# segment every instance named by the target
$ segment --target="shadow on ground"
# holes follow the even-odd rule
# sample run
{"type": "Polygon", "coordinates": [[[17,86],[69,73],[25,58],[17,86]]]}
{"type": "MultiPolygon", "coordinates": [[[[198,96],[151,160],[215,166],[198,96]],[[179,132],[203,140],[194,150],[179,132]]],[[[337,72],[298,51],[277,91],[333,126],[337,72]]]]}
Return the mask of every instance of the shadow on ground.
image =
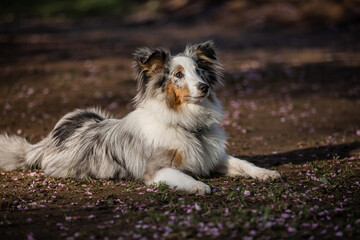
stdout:
{"type": "Polygon", "coordinates": [[[352,142],[354,143],[345,144],[322,146],[295,150],[282,153],[267,155],[237,156],[238,158],[248,160],[260,166],[268,167],[277,166],[285,164],[300,164],[309,163],[313,161],[320,160],[330,160],[347,158],[354,157],[359,157],[360,146],[360,142],[352,142]]]}

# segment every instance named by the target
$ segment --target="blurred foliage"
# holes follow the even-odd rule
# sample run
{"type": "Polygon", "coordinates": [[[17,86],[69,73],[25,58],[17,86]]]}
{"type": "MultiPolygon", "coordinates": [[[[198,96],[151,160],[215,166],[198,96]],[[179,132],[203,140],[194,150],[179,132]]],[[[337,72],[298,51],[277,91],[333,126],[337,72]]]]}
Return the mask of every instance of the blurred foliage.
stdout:
{"type": "Polygon", "coordinates": [[[121,16],[129,13],[138,4],[145,1],[110,0],[15,0],[0,0],[0,15],[14,18],[33,17],[47,18],[54,17],[75,17],[98,16],[121,16]]]}
{"type": "Polygon", "coordinates": [[[163,21],[191,22],[198,20],[214,23],[228,24],[246,27],[287,26],[301,25],[314,26],[330,26],[345,23],[356,22],[360,22],[360,0],[346,0],[342,1],[336,0],[270,0],[198,0],[194,1],[188,0],[134,0],[132,1],[122,0],[17,0],[0,0],[0,18],[12,20],[27,17],[43,18],[62,17],[70,18],[87,17],[125,17],[130,22],[163,21]]]}

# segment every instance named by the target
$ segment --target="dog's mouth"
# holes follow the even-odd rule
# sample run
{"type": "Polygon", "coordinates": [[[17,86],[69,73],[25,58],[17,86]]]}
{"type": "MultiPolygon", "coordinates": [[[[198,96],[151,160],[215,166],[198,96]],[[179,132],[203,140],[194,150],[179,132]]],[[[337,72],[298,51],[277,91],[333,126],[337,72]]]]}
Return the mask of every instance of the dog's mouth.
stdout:
{"type": "Polygon", "coordinates": [[[185,96],[183,97],[187,100],[191,100],[195,102],[198,101],[202,103],[206,97],[207,98],[209,95],[209,93],[207,93],[201,96],[194,97],[190,96],[185,96]]]}

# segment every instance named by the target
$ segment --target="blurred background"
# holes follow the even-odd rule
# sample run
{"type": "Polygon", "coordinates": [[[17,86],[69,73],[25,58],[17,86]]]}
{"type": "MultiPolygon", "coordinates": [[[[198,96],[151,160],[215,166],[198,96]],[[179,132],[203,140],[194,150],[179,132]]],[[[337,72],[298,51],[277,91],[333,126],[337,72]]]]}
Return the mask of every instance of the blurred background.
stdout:
{"type": "Polygon", "coordinates": [[[117,117],[122,117],[132,110],[131,100],[135,94],[136,83],[133,79],[132,54],[138,47],[145,46],[170,48],[173,54],[181,52],[187,43],[194,43],[210,39],[214,40],[218,49],[219,57],[225,68],[224,88],[218,89],[219,98],[223,101],[226,113],[226,120],[223,124],[230,134],[230,151],[234,154],[269,154],[322,145],[351,143],[359,141],[360,133],[360,0],[320,0],[296,1],[230,0],[226,1],[212,0],[152,0],[148,1],[102,0],[31,0],[1,0],[0,5],[0,130],[25,136],[32,142],[45,136],[52,128],[59,117],[75,108],[98,105],[109,110],[117,117]]]}
{"type": "Polygon", "coordinates": [[[0,4],[0,13],[3,20],[8,21],[24,18],[39,18],[43,19],[60,18],[66,19],[71,18],[98,17],[113,17],[120,18],[126,22],[131,22],[178,21],[190,22],[195,21],[206,21],[212,24],[220,23],[233,24],[243,27],[251,27],[264,28],[276,25],[283,26],[322,26],[333,27],[359,20],[360,3],[356,0],[346,0],[342,1],[332,0],[314,0],[304,1],[294,0],[282,1],[274,0],[270,1],[260,0],[200,0],[196,1],[184,0],[137,0],[133,1],[117,0],[66,0],[62,1],[50,0],[35,0],[31,1],[21,0],[17,1],[3,0],[0,4]]]}

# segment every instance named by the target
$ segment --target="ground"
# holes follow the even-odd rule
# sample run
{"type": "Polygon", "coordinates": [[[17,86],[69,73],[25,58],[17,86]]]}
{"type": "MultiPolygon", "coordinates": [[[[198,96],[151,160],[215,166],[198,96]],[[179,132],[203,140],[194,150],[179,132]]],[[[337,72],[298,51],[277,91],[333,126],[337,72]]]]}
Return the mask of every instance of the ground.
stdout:
{"type": "Polygon", "coordinates": [[[225,70],[224,86],[216,90],[226,112],[226,118],[222,125],[228,132],[228,152],[263,167],[279,171],[282,176],[281,180],[263,182],[239,177],[235,178],[216,175],[202,180],[211,186],[213,194],[204,196],[192,195],[174,191],[164,186],[145,187],[141,182],[109,179],[105,180],[89,179],[83,180],[48,178],[39,170],[0,172],[0,234],[5,239],[109,239],[203,239],[207,238],[264,239],[291,238],[318,239],[335,238],[356,239],[360,233],[360,81],[359,31],[349,28],[302,28],[243,30],[232,25],[201,22],[192,25],[161,22],[129,25],[113,19],[58,20],[48,21],[25,20],[1,24],[0,31],[0,131],[25,137],[32,144],[46,136],[61,116],[73,109],[96,105],[106,109],[119,119],[132,110],[131,100],[135,94],[136,84],[133,79],[132,54],[140,46],[162,46],[170,48],[173,53],[182,51],[186,44],[211,39],[215,41],[225,70]]]}

